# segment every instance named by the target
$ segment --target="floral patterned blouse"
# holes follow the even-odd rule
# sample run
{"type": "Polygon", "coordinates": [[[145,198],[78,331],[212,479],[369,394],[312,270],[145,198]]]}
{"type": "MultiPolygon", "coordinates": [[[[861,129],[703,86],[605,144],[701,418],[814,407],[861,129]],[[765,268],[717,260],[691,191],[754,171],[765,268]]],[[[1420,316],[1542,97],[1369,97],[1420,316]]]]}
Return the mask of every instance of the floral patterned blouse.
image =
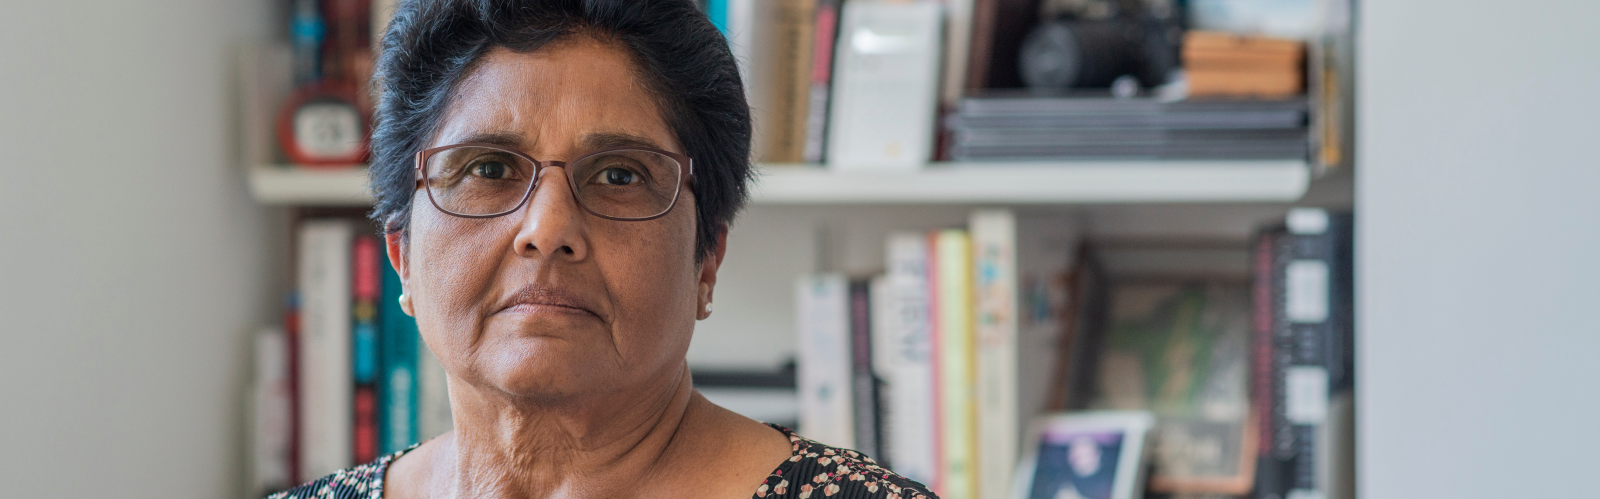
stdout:
{"type": "MultiPolygon", "coordinates": [[[[785,434],[792,444],[792,455],[766,478],[753,494],[752,499],[938,499],[924,485],[898,475],[880,466],[871,458],[852,450],[829,447],[799,436],[784,426],[768,425],[785,434]]],[[[340,471],[292,489],[272,495],[267,499],[381,499],[385,472],[394,460],[418,446],[414,445],[409,448],[380,458],[374,462],[340,471]]]]}

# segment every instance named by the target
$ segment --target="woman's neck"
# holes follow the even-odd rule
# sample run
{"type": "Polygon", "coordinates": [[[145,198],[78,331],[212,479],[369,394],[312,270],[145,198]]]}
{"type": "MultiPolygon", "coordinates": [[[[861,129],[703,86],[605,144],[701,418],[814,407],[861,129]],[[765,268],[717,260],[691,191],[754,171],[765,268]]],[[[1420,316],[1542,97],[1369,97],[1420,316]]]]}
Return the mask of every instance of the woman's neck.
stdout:
{"type": "Polygon", "coordinates": [[[437,455],[427,489],[444,497],[471,498],[622,497],[633,495],[638,484],[660,481],[659,472],[677,468],[669,464],[679,448],[692,444],[684,437],[686,427],[694,425],[699,405],[708,403],[695,395],[686,364],[656,383],[647,383],[650,389],[636,394],[575,397],[571,400],[541,401],[534,403],[505,400],[502,394],[487,394],[467,386],[451,387],[455,429],[437,455]]]}

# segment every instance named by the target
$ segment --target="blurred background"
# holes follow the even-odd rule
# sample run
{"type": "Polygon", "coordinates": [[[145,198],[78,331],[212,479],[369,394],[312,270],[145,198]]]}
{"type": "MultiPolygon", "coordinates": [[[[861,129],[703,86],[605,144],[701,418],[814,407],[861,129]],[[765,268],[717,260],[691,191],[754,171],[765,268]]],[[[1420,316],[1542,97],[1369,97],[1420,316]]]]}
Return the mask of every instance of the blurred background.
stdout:
{"type": "MultiPolygon", "coordinates": [[[[1304,0],[700,0],[730,42],[756,113],[759,186],[732,233],[714,317],[699,324],[688,360],[709,397],[755,418],[791,424],[829,444],[861,448],[953,498],[1035,497],[1008,480],[1046,475],[1051,431],[1075,432],[1073,419],[1040,424],[1042,414],[1154,415],[1138,495],[1151,497],[1374,498],[1582,495],[1599,446],[1600,329],[1592,313],[1600,299],[1600,171],[1592,153],[1600,107],[1600,4],[1580,1],[1304,0]],[[932,436],[974,443],[920,462],[910,442],[918,407],[971,417],[932,436]],[[971,359],[965,372],[933,367],[937,358],[971,359]]],[[[257,497],[448,430],[442,373],[393,304],[394,282],[363,212],[371,47],[394,2],[346,0],[87,0],[75,2],[8,2],[0,13],[0,450],[6,497],[257,497]]]]}

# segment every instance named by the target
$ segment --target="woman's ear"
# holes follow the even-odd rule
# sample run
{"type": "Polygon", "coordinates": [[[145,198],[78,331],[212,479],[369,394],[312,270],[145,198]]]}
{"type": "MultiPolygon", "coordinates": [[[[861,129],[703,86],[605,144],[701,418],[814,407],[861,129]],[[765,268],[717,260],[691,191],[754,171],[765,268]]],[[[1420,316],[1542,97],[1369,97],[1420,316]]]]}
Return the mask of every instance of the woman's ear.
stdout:
{"type": "Polygon", "coordinates": [[[709,254],[704,256],[701,264],[698,287],[698,302],[697,318],[702,321],[711,315],[714,289],[716,283],[717,273],[725,255],[727,237],[729,229],[727,224],[722,224],[718,228],[715,244],[709,254]]]}
{"type": "Polygon", "coordinates": [[[406,255],[404,237],[398,232],[388,232],[385,237],[388,260],[400,279],[401,287],[401,294],[399,298],[401,309],[408,315],[415,316],[411,301],[411,297],[408,285],[409,279],[409,267],[406,255]]]}

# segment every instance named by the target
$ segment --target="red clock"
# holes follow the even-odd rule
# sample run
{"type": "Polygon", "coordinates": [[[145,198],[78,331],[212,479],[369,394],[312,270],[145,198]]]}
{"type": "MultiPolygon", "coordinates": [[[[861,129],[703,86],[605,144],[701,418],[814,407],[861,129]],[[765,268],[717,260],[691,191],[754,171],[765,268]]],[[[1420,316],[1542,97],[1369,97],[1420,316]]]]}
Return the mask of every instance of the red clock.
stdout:
{"type": "Polygon", "coordinates": [[[293,164],[309,166],[345,166],[363,163],[367,161],[370,132],[370,115],[359,96],[356,86],[344,82],[324,80],[300,86],[285,103],[278,117],[277,132],[280,145],[293,164]]]}

